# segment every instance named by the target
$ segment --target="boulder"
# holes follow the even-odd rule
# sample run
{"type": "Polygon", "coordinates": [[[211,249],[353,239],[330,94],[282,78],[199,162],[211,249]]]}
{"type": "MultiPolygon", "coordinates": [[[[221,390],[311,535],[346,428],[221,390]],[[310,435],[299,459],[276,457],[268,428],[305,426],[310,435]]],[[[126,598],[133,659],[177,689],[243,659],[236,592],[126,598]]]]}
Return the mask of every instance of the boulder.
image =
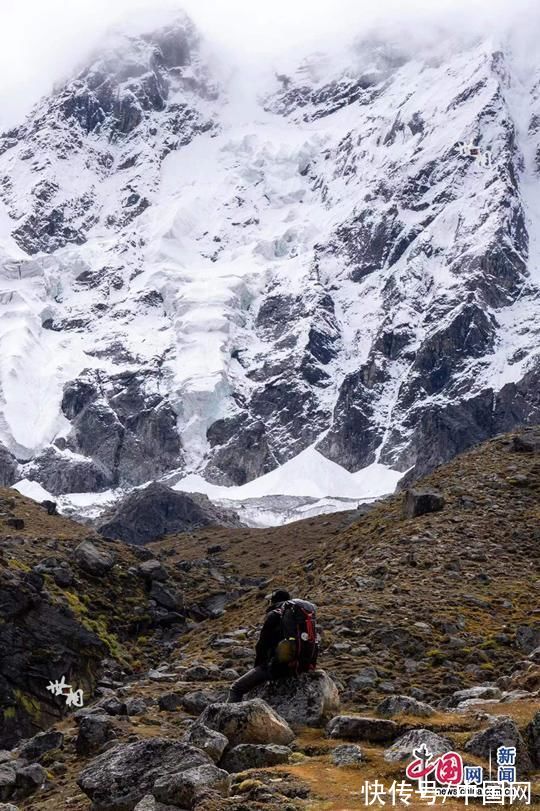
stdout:
{"type": "Polygon", "coordinates": [[[0,444],[0,487],[11,487],[17,480],[21,478],[18,464],[15,458],[7,449],[4,445],[0,444]]]}
{"type": "Polygon", "coordinates": [[[349,679],[348,684],[349,689],[356,690],[369,689],[376,686],[379,680],[378,671],[373,667],[366,667],[349,679]]]}
{"type": "Polygon", "coordinates": [[[168,579],[168,575],[165,569],[159,560],[154,559],[150,559],[139,564],[138,569],[139,574],[146,579],[151,580],[165,581],[168,579]]]}
{"type": "Polygon", "coordinates": [[[399,733],[399,727],[397,723],[391,720],[373,718],[356,716],[337,716],[330,721],[327,727],[327,734],[332,738],[340,738],[352,741],[361,740],[376,743],[387,742],[395,739],[399,733]]]}
{"type": "Polygon", "coordinates": [[[514,720],[502,716],[496,718],[488,727],[472,736],[465,744],[464,748],[466,752],[488,761],[490,753],[495,754],[500,746],[516,747],[516,765],[518,774],[525,774],[532,770],[531,759],[526,745],[514,720]]]}
{"type": "Polygon", "coordinates": [[[109,512],[100,519],[99,531],[104,537],[113,539],[117,538],[131,544],[142,545],[158,539],[168,534],[189,531],[210,525],[219,526],[237,527],[241,525],[236,513],[217,507],[204,495],[178,492],[157,481],[147,487],[133,491],[109,512]]]}
{"type": "Polygon", "coordinates": [[[135,806],[134,811],[178,811],[178,806],[165,805],[157,801],[152,794],[147,795],[135,806]]]}
{"type": "Polygon", "coordinates": [[[339,709],[339,694],[337,686],[329,676],[322,670],[301,674],[298,678],[284,679],[269,682],[251,693],[251,696],[261,698],[289,723],[296,725],[318,726],[325,720],[333,716],[339,709]]]}
{"type": "Polygon", "coordinates": [[[47,574],[53,578],[56,584],[62,588],[68,587],[72,585],[74,580],[74,576],[73,571],[67,561],[63,561],[57,558],[50,557],[40,561],[37,565],[33,567],[33,571],[40,575],[47,574]]]}
{"type": "Polygon", "coordinates": [[[157,780],[198,766],[211,764],[210,758],[201,751],[182,742],[161,738],[151,738],[126,745],[122,744],[118,745],[95,758],[81,773],[77,782],[81,789],[92,801],[92,811],[124,811],[130,809],[146,795],[153,793],[154,784],[157,780]]]}
{"type": "Polygon", "coordinates": [[[403,502],[403,509],[404,517],[408,518],[412,518],[439,511],[443,509],[445,504],[444,498],[439,492],[432,490],[422,490],[410,489],[405,492],[403,502]]]}
{"type": "Polygon", "coordinates": [[[340,767],[347,767],[359,765],[365,761],[363,753],[360,747],[354,744],[345,744],[335,747],[331,754],[331,758],[334,765],[340,767]]]}
{"type": "Polygon", "coordinates": [[[36,763],[28,765],[22,765],[16,764],[16,774],[15,799],[23,799],[30,796],[43,786],[47,776],[44,768],[36,763]]]}
{"type": "Polygon", "coordinates": [[[289,747],[275,744],[266,745],[246,744],[241,744],[229,750],[224,756],[220,764],[220,766],[228,772],[234,773],[256,768],[265,768],[285,763],[287,763],[291,754],[289,747]]]}
{"type": "Polygon", "coordinates": [[[200,749],[210,757],[214,763],[218,763],[228,745],[228,739],[222,734],[199,723],[191,725],[184,737],[184,741],[190,745],[200,749]]]}
{"type": "Polygon", "coordinates": [[[384,751],[384,759],[388,762],[401,762],[409,759],[412,755],[414,751],[424,745],[434,755],[441,755],[452,750],[453,745],[450,740],[427,729],[415,729],[406,733],[396,740],[393,745],[384,751]]]}
{"type": "Polygon", "coordinates": [[[114,566],[115,560],[114,555],[108,552],[98,549],[91,541],[87,540],[77,546],[73,554],[75,561],[79,568],[86,573],[97,577],[105,575],[114,566]]]}
{"type": "Polygon", "coordinates": [[[448,707],[456,707],[462,703],[462,702],[474,700],[492,700],[497,701],[502,698],[502,693],[500,689],[494,685],[483,685],[456,691],[452,695],[448,703],[448,707]]]}
{"type": "Polygon", "coordinates": [[[177,807],[191,809],[195,806],[197,799],[207,792],[227,797],[230,791],[230,778],[228,773],[212,764],[213,765],[200,765],[181,772],[161,777],[155,781],[153,793],[157,800],[165,803],[169,803],[177,807]]]}
{"type": "Polygon", "coordinates": [[[28,761],[39,761],[44,754],[50,751],[63,748],[64,740],[64,736],[62,732],[52,730],[47,732],[39,733],[32,738],[22,743],[19,749],[19,756],[28,761]]]}
{"type": "Polygon", "coordinates": [[[387,698],[380,702],[376,709],[377,714],[381,716],[390,718],[396,715],[403,714],[420,717],[429,717],[435,713],[434,708],[425,703],[408,696],[398,695],[394,695],[387,698]]]}
{"type": "Polygon", "coordinates": [[[219,703],[225,699],[225,695],[224,691],[208,690],[199,690],[186,693],[181,700],[182,706],[186,712],[197,715],[203,712],[209,705],[219,703]]]}
{"type": "Polygon", "coordinates": [[[109,695],[99,701],[95,706],[95,707],[99,709],[102,714],[104,713],[108,715],[115,716],[127,715],[126,703],[114,695],[109,695]]]}
{"type": "Polygon", "coordinates": [[[85,756],[99,752],[103,745],[116,737],[115,728],[110,718],[104,715],[92,715],[84,715],[78,719],[79,725],[79,729],[76,741],[76,750],[79,755],[85,756]]]}
{"type": "Polygon", "coordinates": [[[183,706],[182,695],[175,692],[171,692],[161,695],[158,699],[158,705],[160,710],[172,712],[176,711],[183,706]]]}
{"type": "Polygon", "coordinates": [[[173,587],[168,586],[157,580],[153,580],[152,583],[149,596],[161,606],[169,610],[174,611],[181,607],[183,603],[182,598],[173,587]]]}
{"type": "Polygon", "coordinates": [[[19,811],[18,807],[10,803],[0,803],[0,811],[19,811]]]}
{"type": "Polygon", "coordinates": [[[145,713],[147,709],[147,702],[144,698],[140,697],[133,697],[133,698],[126,700],[126,712],[128,716],[136,716],[141,715],[145,713]]]}
{"type": "Polygon", "coordinates": [[[294,739],[294,733],[285,720],[281,717],[263,700],[258,698],[238,703],[219,703],[208,706],[197,721],[227,736],[231,747],[242,743],[263,744],[273,743],[287,745],[294,739]]]}
{"type": "Polygon", "coordinates": [[[528,654],[530,653],[540,646],[540,622],[529,625],[524,625],[516,627],[516,642],[519,648],[528,654]]]}
{"type": "Polygon", "coordinates": [[[15,791],[16,779],[16,773],[14,764],[4,763],[0,765],[0,801],[4,801],[10,799],[13,795],[15,791]]]}
{"type": "Polygon", "coordinates": [[[528,725],[525,732],[525,738],[528,745],[529,755],[534,766],[540,767],[540,711],[538,711],[528,725]]]}

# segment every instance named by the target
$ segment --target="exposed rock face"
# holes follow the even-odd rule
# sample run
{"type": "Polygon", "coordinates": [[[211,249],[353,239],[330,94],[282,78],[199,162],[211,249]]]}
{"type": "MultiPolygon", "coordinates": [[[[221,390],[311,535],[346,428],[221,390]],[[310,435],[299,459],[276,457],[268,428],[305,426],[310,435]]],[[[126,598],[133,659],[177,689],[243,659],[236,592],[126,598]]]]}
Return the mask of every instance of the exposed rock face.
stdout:
{"type": "Polygon", "coordinates": [[[0,487],[9,487],[20,477],[19,472],[19,466],[14,456],[0,443],[0,487]]]}
{"type": "Polygon", "coordinates": [[[51,446],[22,469],[26,478],[36,480],[49,492],[56,495],[71,493],[94,492],[103,490],[112,485],[112,478],[105,469],[89,458],[71,453],[62,451],[55,447],[51,446]]]}
{"type": "Polygon", "coordinates": [[[0,657],[0,705],[5,709],[0,715],[0,738],[4,746],[14,745],[21,737],[27,737],[60,719],[65,711],[64,701],[54,697],[46,688],[63,674],[70,673],[78,674],[81,687],[88,689],[106,651],[104,644],[95,634],[80,624],[72,614],[51,603],[47,595],[41,593],[42,578],[31,573],[18,578],[0,579],[0,648],[11,655],[0,657]],[[35,651],[47,651],[45,656],[37,657],[35,651]]]}
{"type": "Polygon", "coordinates": [[[219,509],[212,504],[207,497],[199,494],[187,494],[176,491],[159,483],[154,483],[143,489],[134,491],[129,495],[109,514],[101,518],[98,528],[102,535],[108,538],[118,538],[128,543],[141,545],[160,538],[167,534],[187,531],[210,525],[239,526],[240,522],[235,513],[219,509]]]}
{"type": "Polygon", "coordinates": [[[337,687],[331,678],[323,670],[302,674],[297,678],[276,680],[269,682],[257,690],[252,694],[262,699],[290,724],[317,726],[335,714],[339,708],[339,693],[337,687]]]}
{"type": "Polygon", "coordinates": [[[162,778],[166,781],[175,775],[211,763],[210,758],[201,751],[180,742],[159,738],[152,738],[127,745],[121,744],[97,757],[81,772],[78,781],[80,788],[91,798],[95,811],[124,811],[135,806],[146,794],[153,793],[153,786],[162,778]]]}
{"type": "Polygon", "coordinates": [[[180,438],[177,429],[177,416],[168,399],[159,394],[162,382],[160,373],[152,369],[144,369],[139,374],[123,373],[104,380],[95,372],[86,369],[78,379],[67,384],[63,392],[62,407],[63,413],[72,423],[73,428],[66,441],[69,449],[90,458],[97,470],[101,470],[103,479],[101,489],[121,483],[137,485],[158,477],[172,469],[181,467],[183,462],[180,438]]]}
{"type": "Polygon", "coordinates": [[[540,420],[537,310],[540,294],[528,243],[538,224],[532,195],[538,168],[540,93],[534,69],[523,87],[512,53],[493,53],[490,42],[457,45],[435,64],[423,46],[401,52],[367,39],[345,55],[339,67],[314,57],[265,89],[264,116],[236,119],[234,88],[217,86],[191,22],[182,15],[169,26],[140,36],[118,36],[66,83],[37,105],[25,122],[0,137],[0,199],[6,211],[9,238],[1,258],[1,325],[20,319],[20,342],[2,343],[0,411],[0,481],[10,485],[17,474],[12,452],[51,493],[130,487],[186,470],[230,486],[252,481],[312,446],[352,472],[376,461],[415,478],[476,443],[521,424],[532,425],[540,420]],[[485,165],[464,154],[452,133],[478,133],[474,146],[491,157],[485,165]],[[200,154],[214,182],[209,186],[198,172],[200,154]],[[426,101],[433,83],[440,89],[437,109],[426,101]],[[16,405],[19,401],[30,418],[22,427],[16,405]],[[354,104],[353,125],[339,113],[354,104]],[[51,331],[58,336],[53,359],[49,351],[51,331]]]}
{"type": "Polygon", "coordinates": [[[198,722],[225,735],[231,746],[247,743],[252,744],[273,744],[288,745],[294,738],[294,733],[283,718],[282,718],[260,698],[250,700],[234,704],[219,703],[211,705],[205,709],[198,720],[198,722]]]}

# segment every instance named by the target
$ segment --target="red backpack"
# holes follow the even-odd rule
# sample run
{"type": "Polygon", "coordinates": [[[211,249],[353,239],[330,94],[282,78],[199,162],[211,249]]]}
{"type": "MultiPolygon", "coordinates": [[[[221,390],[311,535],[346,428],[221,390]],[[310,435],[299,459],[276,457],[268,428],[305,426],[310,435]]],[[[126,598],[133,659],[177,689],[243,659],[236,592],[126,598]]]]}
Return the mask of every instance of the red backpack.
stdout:
{"type": "Polygon", "coordinates": [[[299,599],[292,599],[283,603],[278,610],[281,615],[282,640],[276,648],[276,659],[281,664],[285,664],[297,673],[301,673],[316,669],[319,647],[319,639],[316,621],[316,606],[310,602],[299,599]]]}

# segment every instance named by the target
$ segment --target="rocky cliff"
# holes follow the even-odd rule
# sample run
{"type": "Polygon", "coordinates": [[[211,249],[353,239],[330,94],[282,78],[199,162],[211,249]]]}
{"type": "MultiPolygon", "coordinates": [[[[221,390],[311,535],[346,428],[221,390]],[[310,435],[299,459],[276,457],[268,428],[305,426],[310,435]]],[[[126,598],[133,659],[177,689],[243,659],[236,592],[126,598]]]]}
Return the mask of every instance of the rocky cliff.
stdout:
{"type": "Polygon", "coordinates": [[[538,340],[540,210],[537,201],[540,106],[540,73],[533,54],[525,72],[510,48],[496,49],[492,42],[461,42],[412,50],[393,42],[367,37],[336,54],[309,56],[284,74],[253,77],[250,97],[243,77],[220,68],[186,17],[167,27],[135,36],[117,35],[76,74],[39,103],[27,120],[0,138],[0,481],[30,478],[56,494],[132,487],[173,473],[176,479],[193,472],[219,484],[238,485],[254,480],[312,446],[350,472],[377,465],[418,476],[481,440],[540,418],[538,340]]]}

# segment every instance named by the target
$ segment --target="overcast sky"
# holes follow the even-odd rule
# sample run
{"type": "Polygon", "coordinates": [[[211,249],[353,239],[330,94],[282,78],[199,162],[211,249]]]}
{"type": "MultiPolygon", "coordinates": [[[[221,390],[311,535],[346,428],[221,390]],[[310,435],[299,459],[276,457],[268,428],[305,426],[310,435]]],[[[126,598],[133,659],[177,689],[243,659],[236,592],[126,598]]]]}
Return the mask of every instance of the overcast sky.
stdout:
{"type": "Polygon", "coordinates": [[[110,27],[144,13],[147,18],[157,14],[156,6],[186,9],[207,37],[240,57],[269,56],[284,49],[301,51],[320,42],[369,27],[376,20],[398,20],[398,24],[416,30],[430,27],[435,22],[467,32],[472,30],[489,33],[502,30],[510,24],[525,34],[540,30],[538,0],[268,0],[115,0],[0,0],[0,127],[15,123],[39,97],[50,90],[52,83],[67,74],[99,41],[110,27]]]}

